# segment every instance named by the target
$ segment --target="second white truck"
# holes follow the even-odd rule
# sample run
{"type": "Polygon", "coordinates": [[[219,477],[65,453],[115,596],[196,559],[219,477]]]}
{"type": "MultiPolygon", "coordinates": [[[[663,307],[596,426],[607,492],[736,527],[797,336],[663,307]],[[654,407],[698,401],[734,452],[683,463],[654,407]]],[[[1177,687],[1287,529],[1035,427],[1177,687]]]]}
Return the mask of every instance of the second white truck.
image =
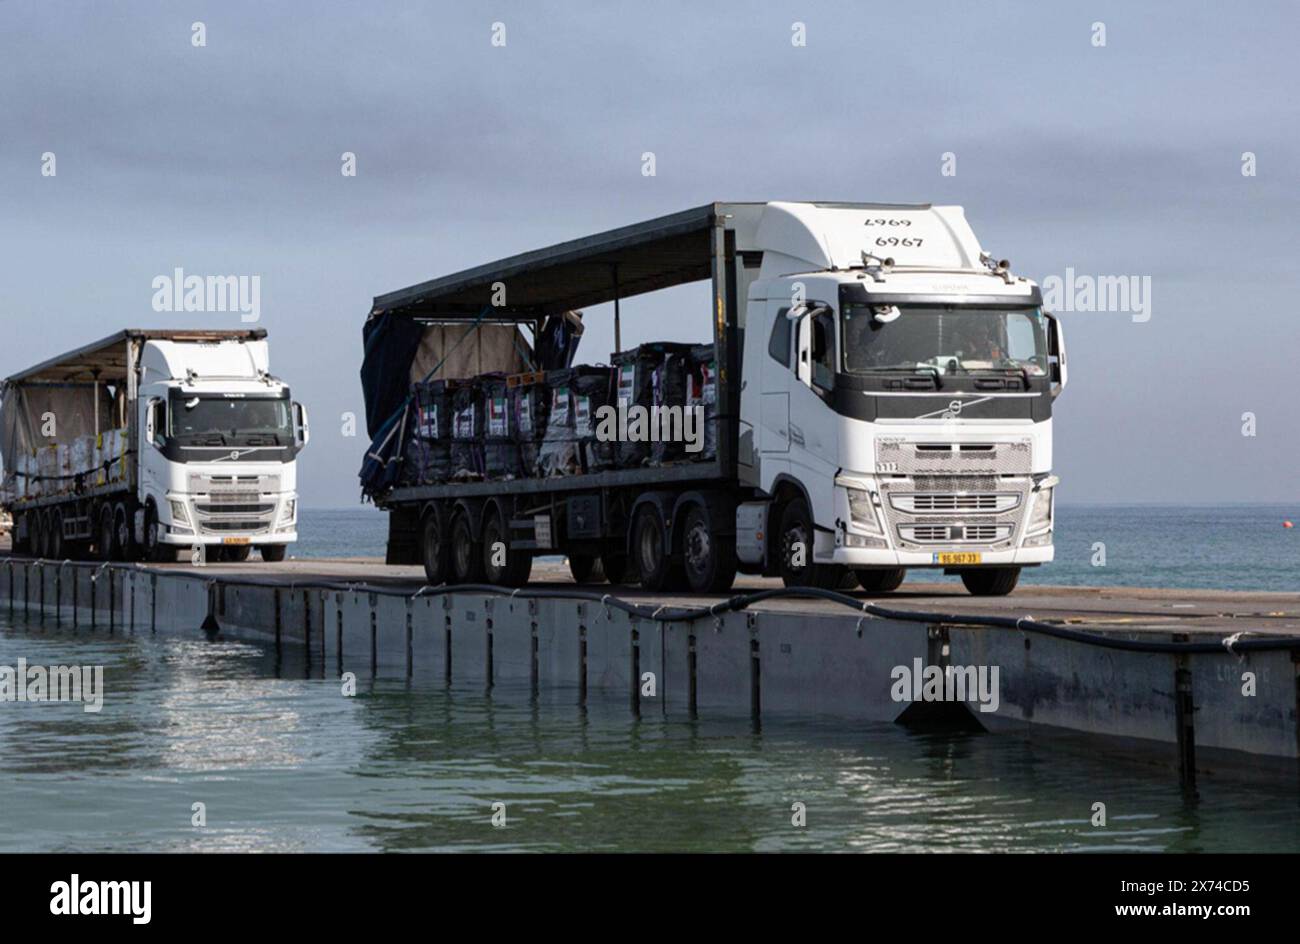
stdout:
{"type": "Polygon", "coordinates": [[[308,440],[307,412],[291,399],[289,387],[270,373],[265,330],[129,330],[123,331],[10,376],[3,383],[0,405],[0,450],[4,471],[2,502],[13,515],[13,550],[40,557],[163,561],[197,553],[210,560],[243,561],[254,547],[266,561],[280,561],[297,537],[296,457],[308,440]]]}

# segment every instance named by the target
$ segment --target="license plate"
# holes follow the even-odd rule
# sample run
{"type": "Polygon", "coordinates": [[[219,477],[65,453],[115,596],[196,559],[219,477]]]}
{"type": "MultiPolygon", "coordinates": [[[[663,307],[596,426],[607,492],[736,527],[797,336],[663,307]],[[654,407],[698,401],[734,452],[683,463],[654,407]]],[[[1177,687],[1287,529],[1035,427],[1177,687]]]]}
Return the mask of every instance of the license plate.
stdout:
{"type": "Polygon", "coordinates": [[[251,539],[247,537],[224,537],[222,543],[225,545],[250,545],[251,539]]]}
{"type": "Polygon", "coordinates": [[[978,552],[950,552],[946,553],[937,553],[933,555],[935,563],[947,565],[967,565],[980,564],[982,560],[982,554],[978,552]]]}

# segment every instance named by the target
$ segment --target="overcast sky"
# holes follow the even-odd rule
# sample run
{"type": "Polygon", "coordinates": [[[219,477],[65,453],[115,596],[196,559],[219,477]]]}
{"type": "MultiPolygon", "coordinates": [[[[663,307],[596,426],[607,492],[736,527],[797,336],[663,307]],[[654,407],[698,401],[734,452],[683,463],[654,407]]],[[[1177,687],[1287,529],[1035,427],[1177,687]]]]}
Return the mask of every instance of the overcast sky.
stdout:
{"type": "MultiPolygon", "coordinates": [[[[1297,178],[1300,74],[1295,3],[1208,4],[1042,3],[438,3],[46,3],[0,0],[0,311],[5,329],[0,376],[123,327],[239,326],[238,315],[154,313],[151,280],[182,266],[188,273],[259,275],[274,369],[312,410],[313,438],[299,476],[305,505],[354,506],[364,435],[342,437],[341,414],[362,414],[360,329],[373,296],[502,256],[716,200],[819,199],[962,204],[983,245],[1035,280],[1065,273],[1151,276],[1151,320],[1137,324],[1125,313],[1064,314],[1071,359],[1070,385],[1055,410],[1056,461],[1064,500],[1296,500],[1300,469],[1297,178]],[[339,173],[344,151],[357,154],[357,176],[339,173]],[[56,154],[57,176],[41,176],[43,153],[56,154]],[[1255,153],[1257,176],[1242,176],[1242,153],[1255,153]],[[656,154],[656,177],[641,175],[644,151],[656,154]],[[1242,436],[1244,412],[1256,414],[1257,436],[1242,436]],[[791,44],[793,23],[806,24],[806,47],[791,44]],[[956,176],[941,174],[943,153],[956,154],[956,176]],[[206,47],[191,44],[194,22],[206,25],[206,47]],[[493,22],[505,23],[505,47],[492,46],[493,22]],[[1093,46],[1094,22],[1105,23],[1105,47],[1093,46]]],[[[624,303],[624,341],[708,336],[705,291],[694,286],[624,303]]],[[[580,360],[605,360],[613,343],[606,312],[593,308],[580,360]]]]}

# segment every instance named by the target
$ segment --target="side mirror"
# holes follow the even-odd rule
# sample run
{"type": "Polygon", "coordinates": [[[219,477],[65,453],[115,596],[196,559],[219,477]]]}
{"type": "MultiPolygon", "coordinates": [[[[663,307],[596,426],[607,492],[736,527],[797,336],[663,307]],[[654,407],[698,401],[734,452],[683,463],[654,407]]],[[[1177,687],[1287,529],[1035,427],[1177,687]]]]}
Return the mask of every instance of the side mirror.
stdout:
{"type": "Polygon", "coordinates": [[[308,418],[306,409],[302,404],[295,401],[292,405],[293,410],[295,442],[298,447],[302,448],[308,443],[310,436],[308,418]]]}
{"type": "Polygon", "coordinates": [[[1062,327],[1058,318],[1050,314],[1045,314],[1048,330],[1049,377],[1053,387],[1052,393],[1053,397],[1057,396],[1066,385],[1068,378],[1067,359],[1062,327]]]}

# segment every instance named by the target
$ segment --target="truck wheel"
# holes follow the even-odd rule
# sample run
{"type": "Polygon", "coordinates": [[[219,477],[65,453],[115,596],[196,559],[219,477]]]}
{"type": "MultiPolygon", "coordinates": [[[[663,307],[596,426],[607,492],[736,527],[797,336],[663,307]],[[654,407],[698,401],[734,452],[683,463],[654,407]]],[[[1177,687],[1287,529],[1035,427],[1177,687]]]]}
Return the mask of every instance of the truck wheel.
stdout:
{"type": "MultiPolygon", "coordinates": [[[[161,528],[154,503],[146,504],[144,527],[144,541],[142,549],[143,559],[148,562],[158,563],[175,559],[175,551],[161,541],[161,528]]],[[[107,560],[103,546],[106,542],[111,552],[113,531],[111,512],[106,508],[108,523],[105,535],[104,516],[101,516],[100,539],[100,560],[107,560]]]]}
{"type": "MultiPolygon", "coordinates": [[[[104,505],[99,509],[96,530],[96,556],[101,561],[107,562],[116,559],[114,543],[115,532],[112,506],[104,505]]],[[[146,531],[149,526],[146,522],[146,531]]]]}
{"type": "Polygon", "coordinates": [[[970,594],[977,596],[1007,596],[1017,585],[1021,567],[995,567],[965,570],[959,572],[963,583],[970,594]]]}
{"type": "Polygon", "coordinates": [[[448,545],[440,517],[437,511],[431,510],[426,514],[421,527],[421,558],[425,571],[426,581],[429,586],[438,586],[448,581],[449,565],[448,545]]]}
{"type": "Polygon", "coordinates": [[[526,584],[531,571],[532,557],[526,550],[510,549],[508,533],[499,513],[493,512],[489,516],[484,528],[482,541],[483,569],[487,582],[497,586],[520,587],[526,584]]]}
{"type": "Polygon", "coordinates": [[[135,543],[129,514],[125,503],[118,503],[113,509],[114,531],[114,540],[119,560],[132,561],[136,559],[138,551],[135,543]]]}
{"type": "Polygon", "coordinates": [[[658,508],[651,504],[646,504],[638,511],[633,528],[633,549],[642,587],[651,591],[675,590],[682,589],[685,583],[685,575],[681,565],[673,562],[671,556],[665,552],[665,526],[658,508]]]}
{"type": "Polygon", "coordinates": [[[483,583],[485,579],[481,541],[475,541],[468,513],[459,510],[453,517],[451,529],[451,559],[453,582],[461,584],[470,583],[483,583]]]}
{"type": "Polygon", "coordinates": [[[264,544],[259,546],[259,551],[262,561],[269,563],[275,563],[285,561],[287,553],[287,544],[264,544]]]}
{"type": "Polygon", "coordinates": [[[607,553],[601,555],[598,564],[603,571],[605,579],[612,585],[631,584],[639,583],[639,575],[632,566],[632,562],[626,553],[607,553]]]}
{"type": "Polygon", "coordinates": [[[891,568],[887,569],[860,569],[856,571],[856,578],[858,583],[863,590],[872,593],[885,593],[895,591],[904,580],[906,572],[904,568],[891,568]]]}
{"type": "Polygon", "coordinates": [[[571,575],[575,583],[582,584],[602,582],[606,579],[606,572],[603,565],[603,559],[592,555],[574,554],[568,554],[568,563],[571,575]]]}
{"type": "Polygon", "coordinates": [[[44,554],[44,517],[43,512],[35,511],[29,515],[29,540],[31,557],[42,558],[44,554]]]}
{"type": "Polygon", "coordinates": [[[818,565],[813,560],[814,527],[812,516],[803,497],[797,497],[785,504],[780,517],[779,540],[779,571],[785,587],[812,587],[826,589],[838,589],[845,576],[845,567],[818,565]]]}
{"type": "Polygon", "coordinates": [[[27,554],[31,545],[32,516],[28,513],[14,517],[14,523],[12,532],[11,545],[12,551],[17,554],[27,554]],[[22,540],[18,537],[20,530],[25,532],[26,536],[22,540]]]}
{"type": "Polygon", "coordinates": [[[53,560],[62,560],[64,552],[63,531],[63,519],[62,510],[55,509],[50,512],[49,527],[49,535],[47,539],[47,556],[53,560]]]}
{"type": "Polygon", "coordinates": [[[729,590],[734,582],[738,566],[734,537],[715,534],[706,509],[695,504],[687,512],[684,523],[683,552],[685,575],[692,590],[702,593],[724,593],[729,590]]]}

